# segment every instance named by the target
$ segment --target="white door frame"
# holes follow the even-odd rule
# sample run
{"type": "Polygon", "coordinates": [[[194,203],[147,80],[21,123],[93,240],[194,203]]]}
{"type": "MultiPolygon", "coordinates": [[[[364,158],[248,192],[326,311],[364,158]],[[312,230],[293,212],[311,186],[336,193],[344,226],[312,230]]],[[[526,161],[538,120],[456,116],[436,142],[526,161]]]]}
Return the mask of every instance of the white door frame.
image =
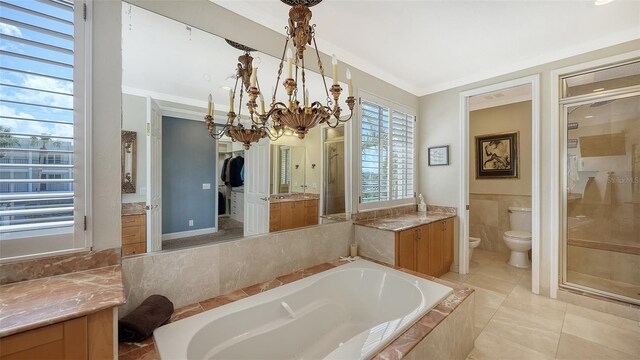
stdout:
{"type": "Polygon", "coordinates": [[[541,123],[540,114],[541,105],[540,98],[540,75],[534,75],[487,86],[466,91],[460,93],[460,149],[459,162],[460,166],[459,191],[459,214],[460,218],[459,233],[459,274],[465,274],[469,273],[468,212],[467,207],[469,203],[469,107],[468,101],[469,97],[525,85],[531,85],[532,97],[532,286],[531,291],[538,295],[540,291],[540,255],[541,251],[540,228],[541,209],[540,204],[541,191],[540,186],[540,127],[541,123]]]}
{"type": "Polygon", "coordinates": [[[560,85],[561,77],[567,74],[574,73],[634,59],[640,57],[640,51],[633,51],[627,53],[574,65],[553,70],[550,73],[551,99],[550,110],[551,132],[550,147],[551,151],[550,158],[551,195],[550,214],[550,225],[551,231],[549,257],[550,255],[550,297],[556,299],[559,290],[560,258],[560,247],[562,235],[562,227],[565,219],[561,219],[562,209],[562,201],[561,190],[563,179],[560,171],[562,167],[561,161],[561,147],[564,139],[560,111],[560,85]]]}

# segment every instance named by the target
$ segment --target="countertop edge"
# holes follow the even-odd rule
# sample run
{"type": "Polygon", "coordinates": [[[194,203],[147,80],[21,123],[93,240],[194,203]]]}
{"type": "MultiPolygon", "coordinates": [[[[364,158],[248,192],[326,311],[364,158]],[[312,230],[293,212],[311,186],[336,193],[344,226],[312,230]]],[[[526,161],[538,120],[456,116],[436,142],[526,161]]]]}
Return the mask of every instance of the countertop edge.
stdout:
{"type": "MultiPolygon", "coordinates": [[[[358,221],[354,221],[353,224],[356,225],[372,228],[384,231],[399,232],[415,228],[421,226],[448,219],[455,218],[458,214],[446,213],[430,213],[436,216],[442,216],[437,219],[428,220],[418,223],[406,226],[399,227],[392,229],[383,226],[367,223],[373,219],[362,220],[358,221]]],[[[392,219],[397,217],[389,217],[387,218],[379,218],[382,219],[392,219]]]]}

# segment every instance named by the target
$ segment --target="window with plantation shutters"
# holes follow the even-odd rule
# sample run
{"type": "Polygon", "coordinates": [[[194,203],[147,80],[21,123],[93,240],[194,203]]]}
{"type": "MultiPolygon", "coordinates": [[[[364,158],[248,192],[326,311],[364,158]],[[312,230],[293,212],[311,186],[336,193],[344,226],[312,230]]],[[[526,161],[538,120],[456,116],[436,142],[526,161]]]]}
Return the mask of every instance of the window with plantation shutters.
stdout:
{"type": "Polygon", "coordinates": [[[401,109],[396,105],[382,99],[378,99],[371,95],[360,99],[360,204],[362,209],[392,205],[399,205],[412,202],[414,197],[414,131],[415,117],[408,112],[401,109]]]}
{"type": "Polygon", "coordinates": [[[86,43],[85,24],[86,5],[82,1],[60,0],[0,0],[0,238],[1,258],[17,258],[39,254],[80,249],[88,246],[84,235],[85,189],[86,175],[84,171],[85,91],[87,77],[84,68],[86,43]]]}

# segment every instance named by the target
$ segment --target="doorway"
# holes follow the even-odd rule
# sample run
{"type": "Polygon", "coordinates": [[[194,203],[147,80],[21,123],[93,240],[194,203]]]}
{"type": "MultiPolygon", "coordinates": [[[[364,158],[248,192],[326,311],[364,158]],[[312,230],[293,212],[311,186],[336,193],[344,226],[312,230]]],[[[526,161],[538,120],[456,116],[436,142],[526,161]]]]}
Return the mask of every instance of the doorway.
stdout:
{"type": "MultiPolygon", "coordinates": [[[[496,191],[489,191],[491,186],[498,190],[511,179],[521,179],[522,174],[526,174],[530,181],[521,182],[520,187],[530,191],[530,202],[512,207],[525,208],[530,205],[531,213],[531,289],[533,293],[539,294],[540,238],[540,169],[539,165],[540,143],[540,112],[539,77],[536,75],[467,91],[460,94],[461,127],[461,150],[459,158],[461,166],[460,177],[460,186],[459,211],[460,223],[458,248],[459,274],[468,274],[470,270],[469,242],[470,230],[470,179],[473,178],[472,188],[477,192],[479,183],[483,187],[482,191],[488,196],[497,196],[496,191]],[[471,111],[478,110],[478,107],[489,108],[521,103],[529,100],[527,105],[519,105],[529,108],[531,113],[529,128],[525,130],[529,135],[528,145],[529,159],[525,165],[520,163],[520,132],[511,128],[495,133],[483,130],[489,138],[481,137],[471,131],[470,121],[471,111]],[[501,141],[502,145],[507,144],[516,145],[508,151],[513,157],[513,165],[507,168],[513,172],[503,171],[502,185],[498,183],[488,186],[481,182],[491,178],[492,172],[483,170],[492,170],[487,161],[486,169],[476,163],[475,147],[487,140],[492,144],[490,135],[507,135],[512,136],[509,141],[501,141]],[[482,177],[488,173],[490,177],[482,177]]],[[[509,225],[508,201],[498,198],[495,204],[493,222],[490,233],[491,239],[485,245],[504,251],[509,250],[503,240],[503,235],[509,225]]],[[[474,232],[480,231],[476,226],[474,232]]],[[[509,123],[508,118],[504,122],[509,123]]]]}

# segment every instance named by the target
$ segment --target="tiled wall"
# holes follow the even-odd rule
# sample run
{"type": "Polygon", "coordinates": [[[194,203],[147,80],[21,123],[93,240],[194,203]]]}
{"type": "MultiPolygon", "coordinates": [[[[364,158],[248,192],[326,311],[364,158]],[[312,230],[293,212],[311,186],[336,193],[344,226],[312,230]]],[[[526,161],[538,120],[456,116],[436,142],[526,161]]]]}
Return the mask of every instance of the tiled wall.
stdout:
{"type": "Polygon", "coordinates": [[[477,237],[481,238],[480,249],[506,253],[510,252],[503,239],[504,232],[510,230],[508,213],[507,211],[508,207],[531,207],[531,196],[517,195],[489,194],[479,194],[471,193],[469,199],[470,203],[469,218],[469,233],[471,237],[477,237]]]}
{"type": "Polygon", "coordinates": [[[353,238],[353,224],[347,221],[291,231],[269,234],[199,247],[174,251],[161,252],[126,258],[122,260],[125,295],[127,303],[120,308],[120,316],[124,315],[136,307],[147,297],[154,294],[164,295],[171,300],[176,308],[190,304],[299,270],[334,260],[348,254],[348,246],[353,238]]]}

